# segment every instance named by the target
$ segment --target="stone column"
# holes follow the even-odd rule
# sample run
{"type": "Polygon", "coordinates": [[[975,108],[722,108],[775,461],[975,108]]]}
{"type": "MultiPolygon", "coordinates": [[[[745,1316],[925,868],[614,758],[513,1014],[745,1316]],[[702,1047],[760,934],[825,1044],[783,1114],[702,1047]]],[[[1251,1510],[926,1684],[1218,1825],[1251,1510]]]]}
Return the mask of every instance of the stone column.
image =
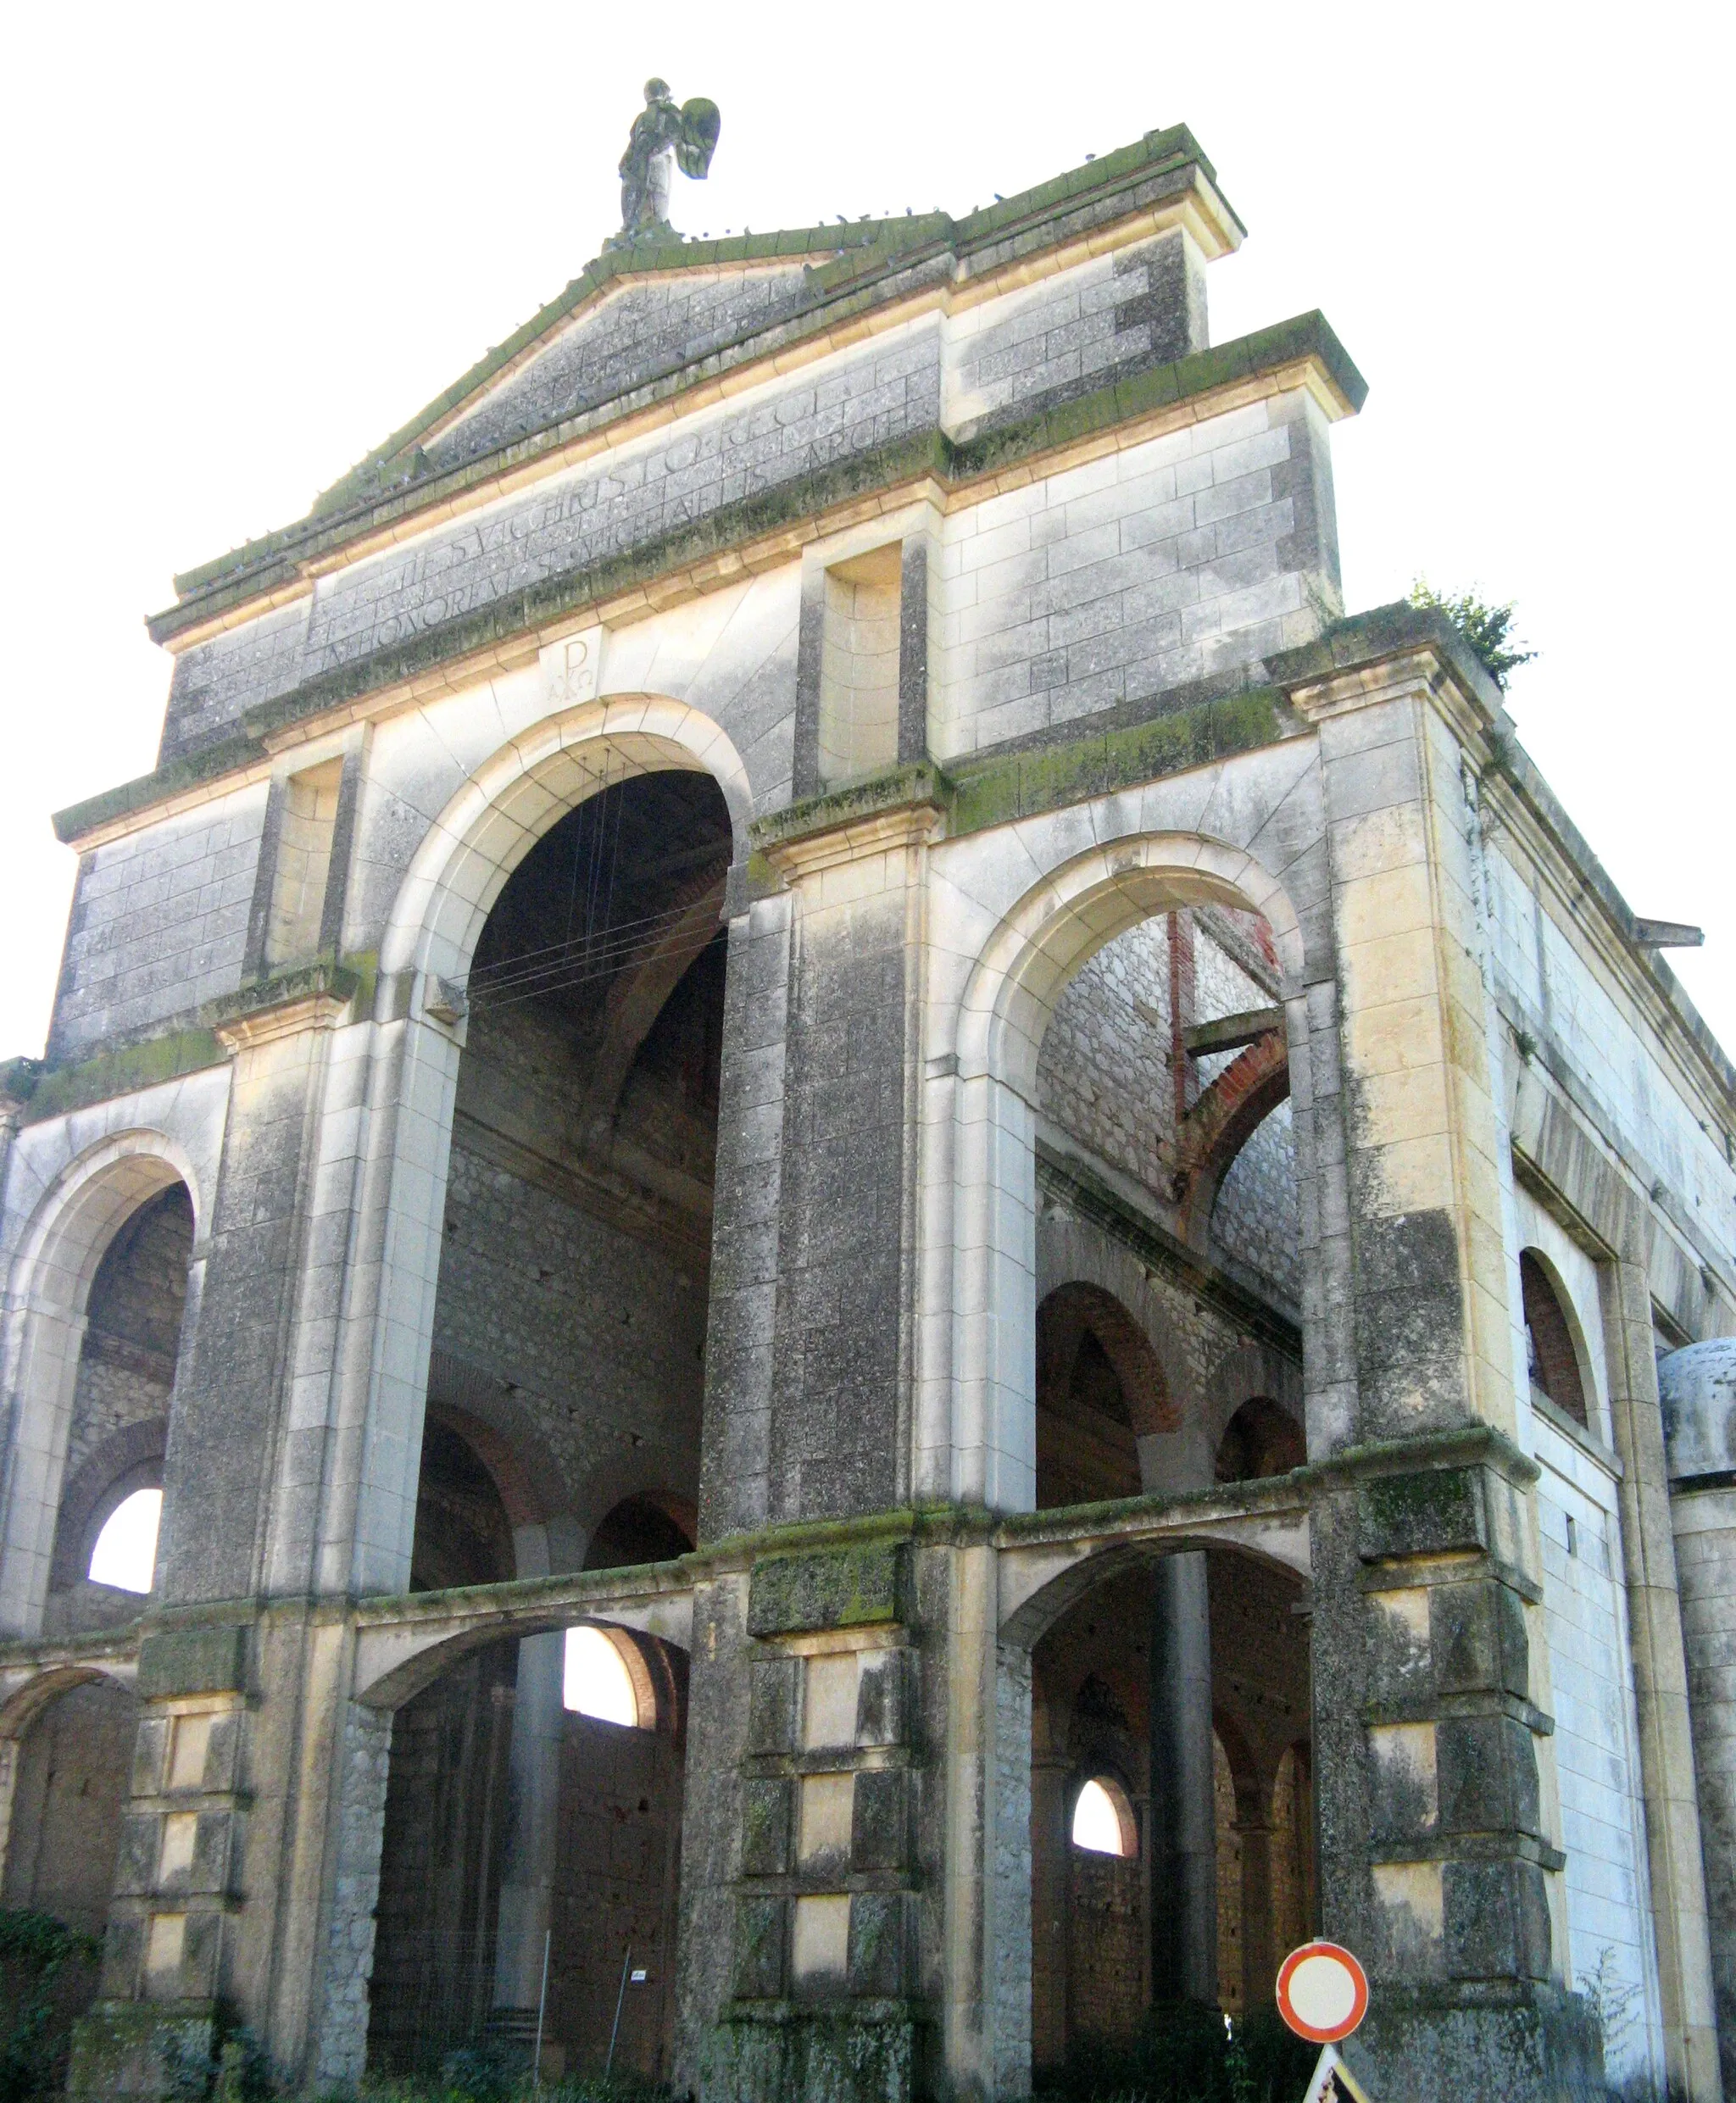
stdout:
{"type": "MultiPolygon", "coordinates": [[[[1067,1816],[1068,1761],[1063,1751],[1049,1750],[1033,1756],[1031,1782],[1032,2064],[1038,2070],[1060,2062],[1067,2043],[1067,2008],[1070,1836],[1067,1816]]],[[[1148,1821],[1148,1862],[1150,1852],[1148,1821]]]]}
{"type": "Polygon", "coordinates": [[[1275,1947],[1271,1867],[1271,1829],[1265,1817],[1238,1818],[1237,1830],[1241,1845],[1243,1928],[1243,2006],[1245,2012],[1271,2006],[1278,1961],[1282,1955],[1275,1947]]]}
{"type": "Polygon", "coordinates": [[[1420,620],[1403,631],[1318,645],[1291,698],[1317,730],[1332,867],[1330,952],[1311,937],[1305,1076],[1312,1097],[1304,1153],[1310,1459],[1333,1467],[1313,1518],[1313,1681],[1323,1928],[1361,1955],[1374,1985],[1371,2016],[1346,2052],[1373,2094],[1437,2100],[1554,2098],[1601,2078],[1588,2013],[1561,1978],[1560,1850],[1542,1819],[1550,1721],[1532,1702],[1531,1651],[1542,1637],[1534,1466],[1517,1451],[1498,1121],[1480,961],[1485,943],[1463,770],[1485,765],[1499,698],[1447,628],[1420,620]]]}
{"type": "Polygon", "coordinates": [[[561,1748],[564,1732],[565,1633],[556,1631],[520,1641],[509,1753],[509,1811],[503,1850],[494,1992],[495,2009],[533,2019],[541,1993],[546,1937],[552,1921],[552,1899],[557,1844],[561,1748]]]}
{"type": "Polygon", "coordinates": [[[1210,1633],[1207,1557],[1202,1551],[1163,1557],[1153,1570],[1150,1651],[1150,1716],[1152,1902],[1152,1990],[1154,2000],[1183,1999],[1213,2006],[1218,1995],[1210,1633]]]}

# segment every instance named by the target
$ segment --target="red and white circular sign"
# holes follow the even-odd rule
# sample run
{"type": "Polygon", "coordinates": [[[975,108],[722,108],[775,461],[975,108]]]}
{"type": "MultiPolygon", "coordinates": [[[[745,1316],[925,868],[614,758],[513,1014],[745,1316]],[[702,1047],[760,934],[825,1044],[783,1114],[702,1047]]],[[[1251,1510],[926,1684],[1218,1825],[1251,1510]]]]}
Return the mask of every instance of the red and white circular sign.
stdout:
{"type": "Polygon", "coordinates": [[[1360,1963],[1350,1951],[1327,1941],[1317,1940],[1300,1945],[1285,1958],[1277,1978],[1277,2000],[1280,2013],[1289,2028],[1304,2039],[1322,2045],[1338,2042],[1355,2031],[1366,2013],[1369,1992],[1367,1978],[1360,1963]]]}

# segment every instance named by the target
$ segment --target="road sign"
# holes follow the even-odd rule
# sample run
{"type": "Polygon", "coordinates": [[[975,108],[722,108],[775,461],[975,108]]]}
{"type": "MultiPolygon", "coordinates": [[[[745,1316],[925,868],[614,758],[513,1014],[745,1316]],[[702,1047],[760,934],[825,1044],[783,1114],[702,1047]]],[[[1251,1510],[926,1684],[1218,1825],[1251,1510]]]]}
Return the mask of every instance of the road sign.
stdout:
{"type": "Polygon", "coordinates": [[[1332,2045],[1350,2034],[1362,2021],[1368,2005],[1368,1982],[1362,1966],[1351,1952],[1330,1942],[1317,1940],[1303,1944],[1286,1956],[1277,1976],[1276,2000],[1286,2025],[1302,2038],[1321,2045],[1332,2045]]]}

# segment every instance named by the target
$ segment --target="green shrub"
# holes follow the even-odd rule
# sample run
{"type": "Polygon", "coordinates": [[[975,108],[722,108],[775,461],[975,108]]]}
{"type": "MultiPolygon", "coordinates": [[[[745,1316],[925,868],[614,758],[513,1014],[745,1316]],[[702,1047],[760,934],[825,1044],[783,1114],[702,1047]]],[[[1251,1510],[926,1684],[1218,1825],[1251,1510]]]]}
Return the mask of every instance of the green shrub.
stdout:
{"type": "Polygon", "coordinates": [[[0,1972],[7,1985],[5,2013],[10,2024],[0,2043],[0,2103],[20,2103],[20,2100],[58,2089],[64,2080],[70,2020],[77,2005],[69,2005],[70,1968],[94,1966],[100,1955],[99,1940],[44,1912],[25,1908],[0,1908],[0,1972]]]}
{"type": "Polygon", "coordinates": [[[1440,611],[1459,631],[1471,649],[1504,693],[1513,671],[1536,658],[1536,651],[1517,647],[1510,639],[1516,604],[1485,602],[1474,589],[1454,594],[1438,593],[1424,578],[1416,578],[1409,598],[1412,606],[1440,611]]]}

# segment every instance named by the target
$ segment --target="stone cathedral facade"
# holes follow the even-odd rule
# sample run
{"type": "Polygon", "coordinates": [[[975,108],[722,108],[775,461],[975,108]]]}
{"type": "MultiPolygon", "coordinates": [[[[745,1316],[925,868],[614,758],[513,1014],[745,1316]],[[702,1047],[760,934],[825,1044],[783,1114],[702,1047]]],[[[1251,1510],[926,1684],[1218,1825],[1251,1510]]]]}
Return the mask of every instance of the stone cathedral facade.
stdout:
{"type": "Polygon", "coordinates": [[[624,2064],[705,2098],[1019,2098],[1082,2037],[1127,2035],[1164,1998],[1255,2010],[1287,1949],[1321,1931],[1357,1950],[1374,1990],[1349,2058],[1377,2098],[1718,2097],[1736,2060],[1736,1074],[1516,737],[1500,693],[1449,623],[1405,606],[1345,615],[1335,542],[1330,440],[1366,386],[1317,313],[1213,344],[1206,280],[1243,231],[1193,137],[1174,128],[958,221],[938,214],[764,236],[621,242],[287,528],[183,576],[151,631],[174,661],[158,766],[56,820],[81,864],[46,1060],[5,1068],[0,1769],[4,1894],[103,1934],[71,2051],[75,2094],[135,2092],[238,2022],[309,2088],[418,2068],[463,2042],[542,2053],[545,2079],[624,2064]],[[161,1493],[153,1575],[110,1580],[111,1521],[161,1493]]]}

